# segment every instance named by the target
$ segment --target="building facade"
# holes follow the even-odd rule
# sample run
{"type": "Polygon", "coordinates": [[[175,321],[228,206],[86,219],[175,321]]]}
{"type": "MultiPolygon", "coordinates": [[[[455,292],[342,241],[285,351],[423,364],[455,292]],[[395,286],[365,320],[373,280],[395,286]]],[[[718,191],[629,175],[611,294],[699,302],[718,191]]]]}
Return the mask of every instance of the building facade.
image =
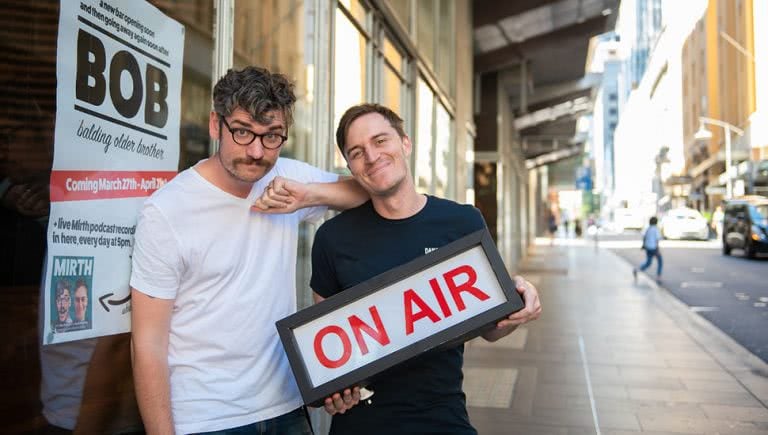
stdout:
{"type": "MultiPolygon", "coordinates": [[[[304,0],[270,1],[198,0],[188,1],[152,0],[148,3],[184,26],[183,79],[179,104],[180,110],[179,171],[189,167],[217,150],[207,133],[213,83],[228,69],[256,64],[287,75],[294,80],[297,98],[293,125],[280,156],[296,158],[344,174],[347,168],[334,143],[334,127],[346,107],[363,102],[380,102],[400,113],[415,147],[411,164],[419,191],[464,202],[474,200],[473,149],[474,140],[471,1],[434,0],[304,0]]],[[[74,3],[48,0],[36,2],[9,1],[0,6],[0,20],[5,31],[2,54],[2,150],[3,242],[2,289],[9,303],[4,305],[2,370],[6,391],[13,391],[2,412],[7,431],[22,434],[53,426],[82,433],[124,433],[141,430],[131,379],[129,333],[41,347],[38,324],[49,205],[47,191],[54,151],[53,128],[56,117],[56,60],[59,13],[76,13],[74,3]],[[41,189],[43,201],[32,206],[12,203],[6,193],[19,184],[41,189]]],[[[308,226],[300,232],[297,290],[301,307],[311,303],[309,286],[309,255],[314,228],[308,226]]]]}
{"type": "MultiPolygon", "coordinates": [[[[748,0],[725,1],[710,0],[704,13],[685,43],[682,57],[683,71],[683,106],[687,108],[683,121],[683,131],[687,172],[692,179],[692,192],[696,199],[696,207],[702,209],[712,209],[726,197],[726,152],[725,129],[705,124],[713,136],[709,139],[696,138],[696,134],[702,126],[700,116],[724,122],[744,131],[744,135],[731,134],[731,179],[736,178],[740,163],[762,157],[766,142],[763,123],[759,122],[762,112],[757,110],[757,83],[766,80],[756,75],[759,56],[755,56],[755,29],[766,20],[766,11],[763,6],[753,7],[759,3],[748,0]]],[[[745,194],[744,183],[736,183],[734,195],[745,194]]]]}

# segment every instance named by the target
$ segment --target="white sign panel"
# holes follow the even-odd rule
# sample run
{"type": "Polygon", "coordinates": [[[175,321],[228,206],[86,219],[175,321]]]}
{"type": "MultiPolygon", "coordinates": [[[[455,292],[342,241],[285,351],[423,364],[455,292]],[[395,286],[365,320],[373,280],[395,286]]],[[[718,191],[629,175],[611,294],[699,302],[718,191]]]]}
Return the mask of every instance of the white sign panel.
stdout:
{"type": "Polygon", "coordinates": [[[295,329],[294,333],[313,386],[320,385],[372,362],[506,302],[506,298],[482,249],[480,245],[437,265],[426,269],[401,281],[387,286],[336,311],[323,316],[295,329]]]}
{"type": "Polygon", "coordinates": [[[57,107],[53,165],[50,184],[51,199],[45,284],[44,344],[56,343],[130,331],[130,256],[138,211],[144,199],[176,174],[179,156],[180,98],[183,61],[184,27],[144,1],[97,0],[61,1],[57,54],[57,107]]]}

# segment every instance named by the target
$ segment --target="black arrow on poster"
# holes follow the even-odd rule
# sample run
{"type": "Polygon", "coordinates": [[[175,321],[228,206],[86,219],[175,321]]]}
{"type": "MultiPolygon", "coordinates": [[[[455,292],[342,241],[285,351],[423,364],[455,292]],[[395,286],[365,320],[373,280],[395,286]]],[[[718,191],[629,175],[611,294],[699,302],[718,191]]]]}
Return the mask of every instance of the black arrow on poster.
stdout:
{"type": "Polygon", "coordinates": [[[110,312],[108,305],[117,306],[127,303],[131,298],[130,294],[123,299],[115,300],[105,300],[109,297],[114,295],[114,293],[107,293],[99,298],[99,301],[106,311],[110,312]]]}

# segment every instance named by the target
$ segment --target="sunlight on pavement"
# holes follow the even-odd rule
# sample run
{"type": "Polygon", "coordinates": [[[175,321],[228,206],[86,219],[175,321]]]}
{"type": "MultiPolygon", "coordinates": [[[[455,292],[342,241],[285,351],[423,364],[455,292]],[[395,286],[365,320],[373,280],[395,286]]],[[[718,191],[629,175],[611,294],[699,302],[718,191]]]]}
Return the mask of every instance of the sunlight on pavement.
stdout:
{"type": "MultiPolygon", "coordinates": [[[[720,240],[697,241],[689,240],[664,240],[660,243],[662,248],[681,248],[710,249],[714,250],[722,248],[720,240]]],[[[640,248],[642,242],[638,239],[634,240],[605,240],[599,239],[597,243],[599,248],[619,249],[640,248]]],[[[554,238],[554,246],[595,246],[595,240],[588,238],[554,238]]],[[[535,246],[550,246],[551,242],[549,238],[539,237],[535,241],[535,246]]]]}

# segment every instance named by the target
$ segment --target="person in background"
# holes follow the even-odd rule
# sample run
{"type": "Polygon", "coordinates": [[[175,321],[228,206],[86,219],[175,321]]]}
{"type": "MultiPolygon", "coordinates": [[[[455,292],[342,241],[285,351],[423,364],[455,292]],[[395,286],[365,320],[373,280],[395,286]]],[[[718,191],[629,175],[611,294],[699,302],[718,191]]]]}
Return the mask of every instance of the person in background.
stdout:
{"type": "Polygon", "coordinates": [[[548,207],[547,220],[547,228],[550,238],[550,246],[554,246],[555,237],[557,232],[558,226],[557,218],[555,213],[550,206],[548,207]]]}
{"type": "Polygon", "coordinates": [[[723,235],[723,226],[724,212],[722,206],[718,205],[712,215],[711,224],[712,222],[712,227],[715,233],[717,241],[721,239],[723,235]]]}
{"type": "MultiPolygon", "coordinates": [[[[657,262],[657,272],[656,277],[657,281],[660,281],[663,267],[663,259],[660,250],[659,243],[662,237],[660,232],[657,226],[658,220],[656,217],[651,217],[649,221],[649,226],[646,230],[643,236],[643,241],[642,248],[646,254],[646,262],[639,267],[639,271],[644,271],[651,266],[653,259],[656,258],[657,262]]],[[[637,278],[638,268],[633,268],[633,276],[636,281],[637,278]]]]}

